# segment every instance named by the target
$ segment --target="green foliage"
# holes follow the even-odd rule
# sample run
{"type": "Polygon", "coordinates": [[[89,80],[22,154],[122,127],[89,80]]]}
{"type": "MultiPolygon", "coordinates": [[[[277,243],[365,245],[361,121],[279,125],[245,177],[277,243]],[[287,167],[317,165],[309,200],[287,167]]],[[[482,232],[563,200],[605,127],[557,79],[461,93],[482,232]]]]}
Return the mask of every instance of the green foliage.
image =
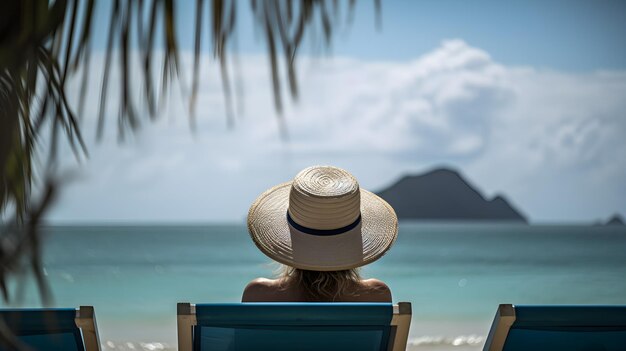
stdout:
{"type": "MultiPolygon", "coordinates": [[[[0,2],[0,215],[3,220],[0,230],[0,291],[5,302],[11,299],[7,286],[9,276],[30,271],[34,274],[44,303],[50,300],[41,265],[38,225],[52,202],[58,185],[51,176],[56,160],[59,143],[63,141],[69,144],[77,157],[88,156],[76,116],[82,114],[89,85],[92,36],[97,0],[22,0],[0,2]],[[66,82],[82,71],[80,95],[76,107],[66,98],[66,82]],[[43,133],[49,133],[49,145],[40,145],[43,133]],[[36,159],[44,160],[43,164],[35,164],[36,159]],[[37,179],[39,187],[32,187],[37,179]]],[[[180,68],[175,2],[171,0],[108,0],[100,3],[111,7],[108,23],[108,33],[100,95],[97,134],[100,138],[108,115],[106,110],[110,89],[121,94],[117,116],[118,134],[122,139],[124,134],[137,128],[143,119],[154,117],[172,82],[179,80],[180,68]],[[141,63],[142,84],[139,92],[130,90],[131,50],[138,50],[141,63]],[[120,87],[108,87],[113,65],[120,66],[120,87]],[[152,72],[156,61],[161,62],[161,85],[157,87],[152,72]],[[162,61],[155,57],[155,44],[158,39],[163,42],[162,61]],[[147,117],[138,113],[136,106],[145,106],[148,112],[147,117]],[[131,47],[133,34],[139,47],[131,47]]],[[[326,45],[332,40],[333,28],[339,21],[339,1],[305,0],[298,2],[286,0],[250,0],[253,20],[268,48],[275,107],[279,116],[282,109],[281,70],[286,72],[286,83],[292,98],[299,97],[295,66],[298,50],[306,33],[321,30],[326,45]],[[279,67],[279,54],[283,57],[284,67],[279,67]]],[[[231,86],[228,74],[229,48],[236,25],[239,2],[232,0],[213,0],[207,5],[204,0],[195,0],[193,77],[189,97],[190,117],[194,115],[198,84],[203,25],[211,21],[208,43],[221,68],[221,78],[227,106],[227,120],[233,125],[231,86]]],[[[349,15],[355,4],[353,0],[348,5],[349,15]]],[[[375,1],[377,9],[381,2],[375,1]]]]}

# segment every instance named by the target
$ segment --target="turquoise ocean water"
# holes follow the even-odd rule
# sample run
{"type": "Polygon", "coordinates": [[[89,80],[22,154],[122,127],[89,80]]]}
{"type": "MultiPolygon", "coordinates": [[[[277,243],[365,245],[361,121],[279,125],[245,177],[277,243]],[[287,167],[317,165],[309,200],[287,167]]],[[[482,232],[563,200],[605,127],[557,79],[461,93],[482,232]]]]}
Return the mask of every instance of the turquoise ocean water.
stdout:
{"type": "MultiPolygon", "coordinates": [[[[620,227],[564,226],[532,226],[501,224],[433,224],[401,223],[397,242],[387,255],[363,270],[363,276],[381,278],[391,287],[395,301],[413,302],[413,322],[410,339],[414,349],[443,349],[457,345],[454,349],[479,349],[499,303],[532,304],[626,304],[626,228],[620,227]]],[[[255,248],[244,225],[160,226],[53,226],[45,228],[44,262],[46,274],[54,295],[54,304],[58,306],[95,305],[101,339],[106,349],[129,350],[156,350],[173,348],[176,343],[176,302],[239,302],[243,286],[257,276],[270,276],[277,267],[255,248]]],[[[39,299],[31,285],[19,305],[39,306],[39,299]]]]}

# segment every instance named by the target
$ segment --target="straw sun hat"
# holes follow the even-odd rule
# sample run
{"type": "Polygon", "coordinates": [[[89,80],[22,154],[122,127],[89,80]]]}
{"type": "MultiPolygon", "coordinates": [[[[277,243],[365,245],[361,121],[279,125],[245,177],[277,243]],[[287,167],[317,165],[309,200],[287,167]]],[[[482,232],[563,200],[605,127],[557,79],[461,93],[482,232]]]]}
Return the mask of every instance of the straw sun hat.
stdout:
{"type": "Polygon", "coordinates": [[[381,257],[395,241],[397,234],[397,217],[392,207],[378,196],[364,189],[360,189],[357,180],[345,170],[330,166],[313,166],[303,170],[291,181],[274,186],[260,195],[251,206],[247,218],[248,230],[257,247],[266,255],[278,262],[300,269],[319,271],[333,271],[350,269],[365,265],[381,257]]]}

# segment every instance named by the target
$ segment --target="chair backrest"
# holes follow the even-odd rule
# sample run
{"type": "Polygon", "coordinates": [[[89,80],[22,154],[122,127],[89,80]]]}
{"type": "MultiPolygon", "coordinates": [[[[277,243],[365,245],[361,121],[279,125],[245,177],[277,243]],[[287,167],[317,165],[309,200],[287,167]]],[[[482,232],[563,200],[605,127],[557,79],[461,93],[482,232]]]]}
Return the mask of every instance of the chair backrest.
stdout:
{"type": "Polygon", "coordinates": [[[405,350],[411,316],[411,303],[401,303],[394,305],[387,303],[252,303],[200,304],[178,303],[178,335],[179,351],[200,350],[204,351],[265,350],[370,350],[374,351],[405,350]]]}
{"type": "Polygon", "coordinates": [[[484,347],[485,351],[551,350],[610,351],[626,350],[626,306],[571,305],[565,306],[523,306],[506,304],[499,307],[484,347]]]}
{"type": "Polygon", "coordinates": [[[93,306],[82,306],[78,309],[72,308],[43,308],[21,309],[0,309],[0,326],[9,332],[7,336],[12,339],[11,345],[0,338],[0,351],[15,350],[16,346],[23,347],[29,350],[64,351],[99,351],[100,347],[96,325],[93,306]]]}

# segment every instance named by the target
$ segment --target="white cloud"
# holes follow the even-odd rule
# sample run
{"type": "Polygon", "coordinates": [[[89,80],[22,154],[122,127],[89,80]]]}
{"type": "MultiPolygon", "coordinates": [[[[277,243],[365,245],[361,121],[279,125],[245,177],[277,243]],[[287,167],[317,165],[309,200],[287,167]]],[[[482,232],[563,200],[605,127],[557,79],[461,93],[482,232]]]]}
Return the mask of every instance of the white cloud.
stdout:
{"type": "MultiPolygon", "coordinates": [[[[267,64],[263,56],[241,57],[241,70],[244,83],[244,115],[238,116],[235,130],[227,130],[224,103],[217,72],[213,67],[202,75],[197,112],[198,128],[195,134],[190,133],[184,105],[174,97],[160,122],[145,127],[129,145],[118,146],[114,143],[115,127],[107,130],[109,137],[103,144],[91,147],[93,156],[85,166],[85,179],[70,187],[51,218],[63,220],[227,220],[243,218],[248,205],[259,192],[276,183],[289,179],[301,168],[314,163],[338,164],[354,172],[365,187],[377,189],[402,174],[444,164],[460,167],[473,182],[490,194],[502,191],[536,220],[581,220],[605,216],[614,211],[626,212],[626,199],[614,194],[625,193],[626,165],[626,72],[601,72],[576,74],[500,65],[485,52],[458,40],[449,40],[431,52],[410,62],[370,62],[350,58],[300,59],[301,98],[298,104],[287,103],[284,116],[290,140],[282,142],[274,110],[267,64]]],[[[85,123],[87,135],[91,135],[97,105],[92,102],[85,123]]]]}

